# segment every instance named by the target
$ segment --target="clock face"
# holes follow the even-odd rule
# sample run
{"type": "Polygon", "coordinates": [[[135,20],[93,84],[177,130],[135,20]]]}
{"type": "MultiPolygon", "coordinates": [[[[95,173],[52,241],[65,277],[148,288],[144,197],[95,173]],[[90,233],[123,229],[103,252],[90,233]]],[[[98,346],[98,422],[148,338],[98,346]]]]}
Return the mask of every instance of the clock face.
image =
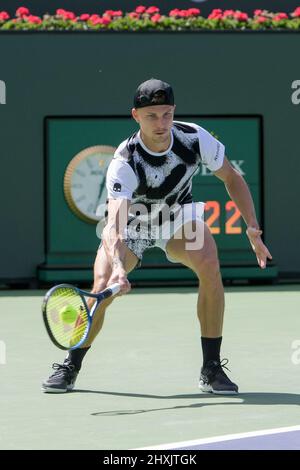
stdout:
{"type": "Polygon", "coordinates": [[[66,170],[64,178],[64,193],[68,204],[71,209],[78,217],[87,222],[96,223],[104,217],[107,194],[105,183],[106,174],[108,166],[114,155],[115,148],[110,146],[96,146],[85,149],[74,157],[69,164],[66,170]]]}

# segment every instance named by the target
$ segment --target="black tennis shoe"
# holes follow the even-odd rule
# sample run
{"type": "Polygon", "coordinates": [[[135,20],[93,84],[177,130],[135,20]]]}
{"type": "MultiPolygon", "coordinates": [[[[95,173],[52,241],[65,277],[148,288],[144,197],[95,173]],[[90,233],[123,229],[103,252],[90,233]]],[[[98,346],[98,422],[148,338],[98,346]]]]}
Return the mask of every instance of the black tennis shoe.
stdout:
{"type": "Polygon", "coordinates": [[[74,387],[78,372],[73,364],[67,359],[66,359],[63,364],[53,363],[52,367],[55,371],[48,379],[43,382],[42,387],[42,391],[52,393],[64,393],[73,389],[74,387]]]}
{"type": "Polygon", "coordinates": [[[223,369],[230,370],[225,366],[228,362],[227,358],[221,361],[211,360],[201,369],[201,373],[200,377],[199,386],[202,392],[208,392],[216,394],[238,394],[238,386],[230,380],[226,374],[223,369]]]}

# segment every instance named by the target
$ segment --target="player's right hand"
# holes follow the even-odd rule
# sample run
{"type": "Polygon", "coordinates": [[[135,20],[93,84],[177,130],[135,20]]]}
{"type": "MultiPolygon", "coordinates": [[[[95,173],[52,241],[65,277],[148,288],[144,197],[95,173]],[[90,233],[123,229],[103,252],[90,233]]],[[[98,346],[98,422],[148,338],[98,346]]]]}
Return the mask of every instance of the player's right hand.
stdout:
{"type": "Polygon", "coordinates": [[[117,295],[123,295],[127,293],[131,290],[131,286],[127,278],[127,274],[123,267],[116,267],[113,271],[107,285],[109,288],[109,285],[116,283],[120,284],[120,291],[117,295]]]}
{"type": "Polygon", "coordinates": [[[262,231],[256,227],[252,227],[248,226],[246,233],[248,237],[253,250],[255,252],[258,264],[260,268],[265,269],[267,265],[267,259],[268,259],[272,260],[272,256],[269,251],[267,247],[266,247],[261,239],[261,237],[262,231]]]}

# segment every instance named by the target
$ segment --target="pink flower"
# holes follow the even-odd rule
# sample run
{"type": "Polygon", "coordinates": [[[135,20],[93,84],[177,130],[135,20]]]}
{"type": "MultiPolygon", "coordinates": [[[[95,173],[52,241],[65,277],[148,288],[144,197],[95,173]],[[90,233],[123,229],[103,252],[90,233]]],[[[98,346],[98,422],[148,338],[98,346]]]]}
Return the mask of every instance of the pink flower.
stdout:
{"type": "Polygon", "coordinates": [[[186,11],[188,11],[189,15],[194,16],[199,16],[201,12],[199,9],[195,8],[190,8],[186,11]]]}
{"type": "Polygon", "coordinates": [[[262,16],[258,16],[258,19],[257,17],[256,22],[260,24],[264,23],[268,20],[267,18],[262,16]]]}
{"type": "Polygon", "coordinates": [[[38,16],[30,15],[26,17],[26,21],[32,24],[38,24],[42,23],[41,17],[40,19],[38,16]]]}
{"type": "Polygon", "coordinates": [[[102,24],[102,18],[101,18],[97,15],[92,15],[89,20],[90,21],[92,25],[102,24]]]}
{"type": "Polygon", "coordinates": [[[104,14],[111,17],[121,17],[123,16],[123,12],[120,10],[117,11],[113,10],[106,10],[104,14]]]}
{"type": "Polygon", "coordinates": [[[59,16],[60,16],[65,20],[73,20],[77,17],[76,16],[73,12],[62,9],[57,9],[56,11],[56,15],[59,16]]]}
{"type": "Polygon", "coordinates": [[[76,17],[76,16],[73,12],[67,11],[66,10],[64,17],[64,19],[74,20],[76,17]]]}
{"type": "Polygon", "coordinates": [[[128,14],[129,17],[135,19],[141,18],[140,17],[140,15],[136,12],[132,12],[128,14]]]}
{"type": "Polygon", "coordinates": [[[243,12],[238,11],[234,13],[234,18],[239,21],[246,21],[248,20],[248,16],[247,13],[243,13],[243,12]]]}
{"type": "Polygon", "coordinates": [[[102,19],[102,24],[106,25],[110,24],[112,20],[111,21],[111,17],[107,16],[104,16],[100,19],[102,19]]]}
{"type": "Polygon", "coordinates": [[[235,13],[234,10],[225,10],[223,14],[223,18],[230,17],[230,16],[233,17],[235,13]]]}
{"type": "Polygon", "coordinates": [[[21,17],[25,15],[28,15],[29,13],[29,9],[25,7],[19,7],[16,11],[16,16],[20,16],[21,17]]]}
{"type": "Polygon", "coordinates": [[[160,21],[161,17],[161,15],[159,14],[155,14],[151,17],[151,21],[154,23],[156,23],[160,21]]]}
{"type": "Polygon", "coordinates": [[[92,23],[100,18],[98,14],[92,14],[89,19],[89,21],[93,22],[92,23]]]}
{"type": "Polygon", "coordinates": [[[292,14],[293,17],[300,17],[300,7],[297,7],[292,14]]]}
{"type": "Polygon", "coordinates": [[[4,21],[9,19],[10,18],[9,14],[5,11],[1,11],[0,14],[0,21],[4,21]]]}
{"type": "Polygon", "coordinates": [[[169,14],[170,17],[175,17],[180,15],[178,15],[180,11],[179,9],[178,9],[174,9],[170,11],[169,14]]]}
{"type": "Polygon", "coordinates": [[[213,9],[211,13],[212,14],[222,14],[222,10],[220,9],[213,9]]]}
{"type": "Polygon", "coordinates": [[[222,13],[214,13],[214,10],[208,17],[208,19],[212,19],[217,20],[224,18],[222,16],[222,13]]]}
{"type": "Polygon", "coordinates": [[[260,16],[263,12],[264,11],[260,9],[256,9],[255,11],[254,9],[254,15],[256,16],[260,16]]]}
{"type": "Polygon", "coordinates": [[[273,20],[276,21],[280,21],[284,19],[287,19],[288,17],[288,15],[284,13],[279,13],[273,17],[273,20]]]}
{"type": "Polygon", "coordinates": [[[136,7],[135,12],[139,14],[143,14],[146,10],[146,7],[141,5],[141,6],[136,7]]]}
{"type": "Polygon", "coordinates": [[[82,21],[86,21],[89,20],[90,16],[89,14],[83,14],[80,16],[80,20],[82,21]]]}
{"type": "Polygon", "coordinates": [[[152,6],[148,8],[147,8],[146,12],[147,14],[151,14],[158,13],[160,11],[158,7],[152,6]]]}

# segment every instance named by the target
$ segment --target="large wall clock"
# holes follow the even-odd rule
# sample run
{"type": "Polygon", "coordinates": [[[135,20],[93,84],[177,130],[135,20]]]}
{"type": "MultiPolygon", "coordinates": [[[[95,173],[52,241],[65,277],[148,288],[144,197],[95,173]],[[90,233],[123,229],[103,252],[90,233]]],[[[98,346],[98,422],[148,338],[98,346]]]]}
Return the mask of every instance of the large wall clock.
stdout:
{"type": "Polygon", "coordinates": [[[115,151],[115,147],[102,145],[87,148],[80,152],[69,162],[64,175],[64,192],[65,198],[72,212],[83,221],[90,223],[97,223],[104,215],[106,196],[106,192],[105,179],[108,166],[113,157],[115,151]]]}

